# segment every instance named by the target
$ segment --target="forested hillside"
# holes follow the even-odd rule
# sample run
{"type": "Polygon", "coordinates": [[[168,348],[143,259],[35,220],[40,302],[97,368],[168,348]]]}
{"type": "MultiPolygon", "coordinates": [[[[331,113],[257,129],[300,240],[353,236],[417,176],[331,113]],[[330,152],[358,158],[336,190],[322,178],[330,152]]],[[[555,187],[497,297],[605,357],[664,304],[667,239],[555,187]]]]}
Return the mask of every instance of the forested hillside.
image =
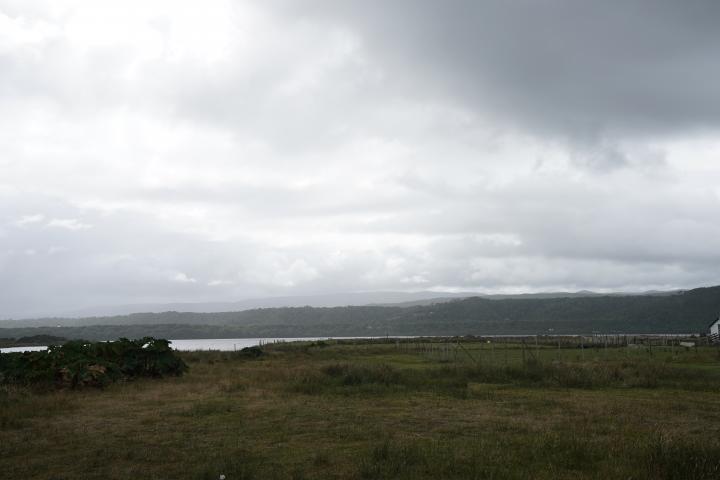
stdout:
{"type": "Polygon", "coordinates": [[[720,286],[691,290],[671,295],[613,296],[489,300],[476,297],[432,305],[403,308],[397,307],[365,306],[322,308],[303,307],[295,308],[273,308],[221,313],[187,313],[173,312],[73,319],[74,326],[56,326],[61,319],[36,320],[30,325],[14,321],[0,322],[0,337],[14,338],[40,334],[52,334],[68,338],[113,339],[122,336],[134,338],[146,335],[169,338],[198,338],[332,336],[437,335],[543,334],[638,333],[704,333],[708,325],[720,312],[720,286]]]}

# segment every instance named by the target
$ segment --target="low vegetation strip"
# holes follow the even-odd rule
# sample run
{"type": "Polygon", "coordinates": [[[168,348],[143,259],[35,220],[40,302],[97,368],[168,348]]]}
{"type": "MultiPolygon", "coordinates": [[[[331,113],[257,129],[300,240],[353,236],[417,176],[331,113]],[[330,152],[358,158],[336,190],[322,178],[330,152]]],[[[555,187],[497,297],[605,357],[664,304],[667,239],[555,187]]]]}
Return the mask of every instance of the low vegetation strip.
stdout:
{"type": "Polygon", "coordinates": [[[44,351],[28,352],[0,353],[0,384],[12,384],[66,387],[74,388],[88,386],[102,387],[116,381],[140,377],[160,377],[166,375],[182,375],[188,368],[184,361],[170,348],[168,340],[146,337],[138,340],[121,339],[110,342],[97,342],[93,343],[80,340],[72,341],[59,346],[53,345],[44,351]]]}
{"type": "Polygon", "coordinates": [[[333,363],[317,369],[298,372],[289,389],[295,392],[316,395],[332,393],[346,395],[375,393],[380,394],[396,391],[409,393],[427,391],[464,398],[472,394],[472,385],[487,384],[514,385],[532,388],[562,388],[585,389],[616,388],[671,388],[686,390],[720,392],[717,371],[694,369],[659,361],[637,360],[626,360],[575,362],[556,361],[540,362],[532,360],[520,365],[507,365],[443,364],[429,368],[399,368],[387,363],[363,363],[357,364],[333,363]]]}

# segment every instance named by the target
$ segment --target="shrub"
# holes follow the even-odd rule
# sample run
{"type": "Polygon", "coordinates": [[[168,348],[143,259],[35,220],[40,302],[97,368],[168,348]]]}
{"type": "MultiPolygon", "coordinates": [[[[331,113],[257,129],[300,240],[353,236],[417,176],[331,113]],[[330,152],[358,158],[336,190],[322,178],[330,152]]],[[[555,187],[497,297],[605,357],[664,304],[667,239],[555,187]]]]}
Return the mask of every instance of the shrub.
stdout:
{"type": "Polygon", "coordinates": [[[139,377],[159,377],[165,375],[182,375],[188,368],[169,346],[168,340],[147,337],[137,340],[129,340],[124,338],[111,342],[100,342],[92,343],[79,340],[68,342],[61,346],[51,346],[45,351],[8,353],[0,354],[0,383],[13,384],[53,384],[60,387],[104,386],[115,381],[139,377]]]}
{"type": "Polygon", "coordinates": [[[263,355],[264,353],[263,349],[259,346],[252,346],[246,347],[241,349],[237,354],[240,357],[257,358],[263,355]]]}

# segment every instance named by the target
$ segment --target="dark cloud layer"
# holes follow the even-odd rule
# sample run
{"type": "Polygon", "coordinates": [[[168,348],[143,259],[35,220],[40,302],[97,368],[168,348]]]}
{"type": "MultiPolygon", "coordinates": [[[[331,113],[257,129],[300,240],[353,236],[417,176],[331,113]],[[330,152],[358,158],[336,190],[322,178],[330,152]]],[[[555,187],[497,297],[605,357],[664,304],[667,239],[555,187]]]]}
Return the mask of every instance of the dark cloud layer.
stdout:
{"type": "MultiPolygon", "coordinates": [[[[717,128],[720,121],[720,96],[714,80],[720,73],[720,60],[718,56],[720,4],[709,0],[686,3],[636,1],[582,2],[561,0],[545,1],[456,0],[444,2],[406,0],[395,2],[311,2],[313,15],[326,15],[361,31],[363,40],[384,60],[383,64],[391,73],[400,75],[405,87],[421,95],[436,87],[462,104],[470,103],[484,113],[489,107],[494,114],[542,133],[547,132],[577,140],[593,140],[604,137],[685,133],[693,129],[717,128]]],[[[304,7],[297,7],[296,14],[302,14],[304,7]]]]}

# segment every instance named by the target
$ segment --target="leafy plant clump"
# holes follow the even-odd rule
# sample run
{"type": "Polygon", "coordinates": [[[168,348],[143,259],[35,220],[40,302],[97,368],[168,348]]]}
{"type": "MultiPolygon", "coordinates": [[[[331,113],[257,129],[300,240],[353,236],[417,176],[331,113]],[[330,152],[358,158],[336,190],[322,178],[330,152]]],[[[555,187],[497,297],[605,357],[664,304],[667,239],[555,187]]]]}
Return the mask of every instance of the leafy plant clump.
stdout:
{"type": "Polygon", "coordinates": [[[146,337],[136,340],[131,340],[124,338],[110,342],[88,342],[81,340],[70,341],[60,346],[51,346],[45,351],[5,353],[0,354],[0,384],[41,385],[52,385],[62,388],[75,388],[87,386],[102,387],[113,382],[140,377],[160,377],[166,375],[182,375],[188,368],[184,361],[171,349],[167,340],[146,337]]]}

